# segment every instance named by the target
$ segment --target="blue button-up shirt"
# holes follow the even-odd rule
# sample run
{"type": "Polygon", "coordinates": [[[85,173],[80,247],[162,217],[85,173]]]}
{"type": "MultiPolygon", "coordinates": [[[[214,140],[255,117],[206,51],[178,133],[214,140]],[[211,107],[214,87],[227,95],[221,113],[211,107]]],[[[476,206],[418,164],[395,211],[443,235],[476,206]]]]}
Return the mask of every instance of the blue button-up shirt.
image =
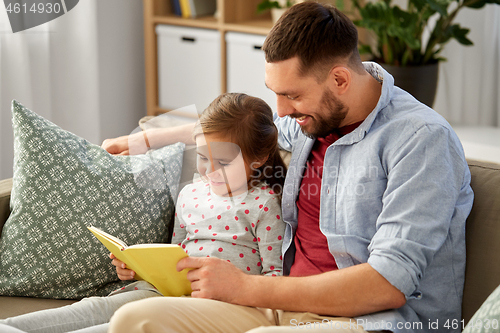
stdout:
{"type": "MultiPolygon", "coordinates": [[[[320,229],[327,239],[329,248],[340,269],[362,263],[368,263],[406,296],[407,302],[403,307],[356,318],[367,330],[388,329],[397,332],[429,332],[460,331],[461,310],[465,265],[465,221],[472,207],[473,195],[470,185],[470,174],[459,139],[445,119],[401,89],[395,86],[393,77],[377,64],[365,63],[368,72],[382,83],[382,92],[377,105],[360,126],[328,147],[324,159],[320,209],[320,229]]],[[[285,184],[282,203],[283,219],[287,224],[283,246],[285,275],[289,272],[294,259],[293,237],[298,223],[296,202],[303,172],[314,141],[304,135],[296,121],[288,117],[275,117],[275,123],[280,133],[279,142],[281,148],[293,152],[285,184]]]]}

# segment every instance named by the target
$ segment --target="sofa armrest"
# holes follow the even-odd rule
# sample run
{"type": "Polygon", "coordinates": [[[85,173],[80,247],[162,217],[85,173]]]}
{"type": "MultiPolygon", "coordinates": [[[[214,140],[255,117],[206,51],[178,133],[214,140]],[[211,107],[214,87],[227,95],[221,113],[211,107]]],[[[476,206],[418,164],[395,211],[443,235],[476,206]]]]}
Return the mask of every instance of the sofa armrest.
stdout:
{"type": "Polygon", "coordinates": [[[498,263],[500,259],[500,207],[500,164],[467,160],[471,174],[471,186],[474,193],[474,201],[472,209],[466,223],[466,260],[465,283],[463,292],[462,317],[466,324],[481,305],[500,283],[500,267],[498,263]]]}
{"type": "Polygon", "coordinates": [[[12,179],[6,179],[0,181],[0,236],[3,226],[10,214],[10,195],[12,187],[12,179]]]}

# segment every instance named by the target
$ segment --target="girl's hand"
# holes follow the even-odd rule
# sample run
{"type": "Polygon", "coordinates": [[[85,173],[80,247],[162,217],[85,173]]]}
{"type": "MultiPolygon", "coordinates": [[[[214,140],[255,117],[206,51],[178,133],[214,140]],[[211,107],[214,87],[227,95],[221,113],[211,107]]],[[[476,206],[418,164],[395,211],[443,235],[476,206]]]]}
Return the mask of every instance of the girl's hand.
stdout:
{"type": "Polygon", "coordinates": [[[110,254],[110,258],[114,260],[112,260],[112,265],[116,266],[116,271],[118,276],[120,280],[133,280],[135,275],[135,272],[129,269],[127,269],[125,263],[124,263],[117,259],[116,258],[111,252],[110,254]]]}
{"type": "Polygon", "coordinates": [[[180,271],[186,268],[191,270],[187,273],[187,277],[191,284],[192,292],[191,296],[198,298],[206,298],[223,301],[235,304],[241,304],[240,296],[244,296],[245,279],[249,276],[236,267],[232,264],[224,260],[213,257],[188,257],[179,261],[177,265],[177,270],[180,271]],[[238,292],[243,294],[238,296],[238,292]]]}

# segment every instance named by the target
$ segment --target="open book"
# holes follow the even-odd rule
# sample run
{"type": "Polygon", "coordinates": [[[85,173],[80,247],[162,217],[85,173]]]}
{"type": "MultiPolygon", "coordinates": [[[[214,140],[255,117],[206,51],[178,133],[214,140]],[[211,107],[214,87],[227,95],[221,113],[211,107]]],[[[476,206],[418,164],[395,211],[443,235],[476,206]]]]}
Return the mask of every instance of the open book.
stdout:
{"type": "Polygon", "coordinates": [[[136,273],[135,278],[139,280],[145,280],[153,285],[165,296],[177,296],[188,295],[192,292],[190,283],[186,276],[188,270],[185,269],[179,273],[176,269],[176,265],[180,259],[188,256],[180,246],[171,244],[140,244],[129,246],[119,239],[95,227],[87,227],[104,245],[117,259],[125,263],[127,267],[136,273]]]}

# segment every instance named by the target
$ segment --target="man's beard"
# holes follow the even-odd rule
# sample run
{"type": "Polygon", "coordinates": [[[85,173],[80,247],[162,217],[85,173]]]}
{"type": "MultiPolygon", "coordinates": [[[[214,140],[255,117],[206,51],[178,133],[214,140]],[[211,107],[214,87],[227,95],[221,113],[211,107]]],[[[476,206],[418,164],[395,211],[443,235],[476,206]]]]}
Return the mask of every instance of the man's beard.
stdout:
{"type": "Polygon", "coordinates": [[[349,109],[334,96],[333,92],[327,88],[323,92],[319,107],[313,115],[312,121],[313,129],[310,131],[306,131],[301,127],[303,133],[310,138],[314,139],[320,137],[325,137],[335,129],[339,128],[341,122],[343,121],[347,114],[349,109]]]}

